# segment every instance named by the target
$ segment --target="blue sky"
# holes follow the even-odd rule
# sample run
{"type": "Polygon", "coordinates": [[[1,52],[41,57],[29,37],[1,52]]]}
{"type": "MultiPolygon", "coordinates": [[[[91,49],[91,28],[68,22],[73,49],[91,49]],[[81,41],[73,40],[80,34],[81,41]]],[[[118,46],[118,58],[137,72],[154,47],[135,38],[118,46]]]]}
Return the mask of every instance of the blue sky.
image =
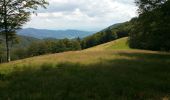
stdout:
{"type": "Polygon", "coordinates": [[[73,29],[91,31],[97,31],[107,27],[112,24],[124,22],[129,20],[133,17],[137,16],[137,12],[136,11],[137,8],[134,3],[134,0],[48,0],[50,4],[47,8],[48,9],[39,9],[37,12],[37,17],[36,15],[32,15],[30,20],[25,26],[24,24],[24,28],[32,28],[47,29],[60,30],[73,29]]]}

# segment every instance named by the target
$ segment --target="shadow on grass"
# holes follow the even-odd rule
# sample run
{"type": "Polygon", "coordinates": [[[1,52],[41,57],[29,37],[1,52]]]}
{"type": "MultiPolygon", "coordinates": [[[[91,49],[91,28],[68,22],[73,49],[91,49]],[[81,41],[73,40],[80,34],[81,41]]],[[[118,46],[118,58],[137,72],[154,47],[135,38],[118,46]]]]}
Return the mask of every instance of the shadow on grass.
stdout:
{"type": "Polygon", "coordinates": [[[170,63],[167,55],[161,55],[141,54],[135,53],[137,54],[126,54],[120,53],[119,55],[130,57],[135,57],[135,59],[120,59],[104,60],[98,63],[89,65],[84,65],[76,63],[71,63],[67,62],[65,63],[61,63],[57,65],[46,64],[42,65],[40,69],[33,69],[33,67],[27,66],[23,69],[16,69],[8,75],[0,75],[0,100],[161,100],[165,97],[168,97],[170,92],[170,63]],[[146,60],[142,60],[145,58],[146,60]]]}

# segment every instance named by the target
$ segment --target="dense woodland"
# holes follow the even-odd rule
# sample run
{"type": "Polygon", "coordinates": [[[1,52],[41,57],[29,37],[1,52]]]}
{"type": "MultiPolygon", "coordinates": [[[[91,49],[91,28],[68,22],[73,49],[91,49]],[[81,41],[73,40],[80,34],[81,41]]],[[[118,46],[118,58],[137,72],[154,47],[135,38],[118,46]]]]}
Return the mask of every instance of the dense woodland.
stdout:
{"type": "Polygon", "coordinates": [[[138,9],[139,15],[139,17],[137,18],[132,19],[131,22],[133,23],[133,27],[130,33],[130,42],[129,40],[130,47],[134,48],[151,50],[164,51],[170,51],[170,0],[136,0],[136,3],[139,7],[139,11],[138,9]]]}

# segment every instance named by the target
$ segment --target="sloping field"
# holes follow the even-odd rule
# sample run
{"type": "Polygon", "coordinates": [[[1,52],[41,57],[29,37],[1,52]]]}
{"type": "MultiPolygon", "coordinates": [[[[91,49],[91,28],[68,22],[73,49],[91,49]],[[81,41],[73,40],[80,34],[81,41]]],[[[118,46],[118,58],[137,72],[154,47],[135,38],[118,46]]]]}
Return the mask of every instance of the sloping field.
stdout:
{"type": "Polygon", "coordinates": [[[123,38],[113,41],[103,44],[97,46],[87,49],[87,51],[93,51],[106,50],[130,50],[130,49],[128,45],[128,37],[124,37],[126,38],[123,38]]]}
{"type": "Polygon", "coordinates": [[[8,63],[0,65],[0,100],[169,100],[170,94],[170,54],[166,53],[156,52],[151,51],[137,50],[129,49],[126,44],[127,38],[122,38],[122,39],[94,47],[86,50],[80,51],[72,51],[63,53],[53,54],[29,58],[22,60],[15,61],[8,63]]]}

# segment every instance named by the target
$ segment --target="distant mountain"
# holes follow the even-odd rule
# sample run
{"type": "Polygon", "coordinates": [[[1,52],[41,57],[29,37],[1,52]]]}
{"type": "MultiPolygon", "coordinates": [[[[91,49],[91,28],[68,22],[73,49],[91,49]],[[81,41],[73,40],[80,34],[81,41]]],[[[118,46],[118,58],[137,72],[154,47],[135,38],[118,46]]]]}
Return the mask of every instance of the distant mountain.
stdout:
{"type": "Polygon", "coordinates": [[[82,31],[78,30],[53,30],[41,29],[28,28],[20,30],[16,33],[19,35],[32,37],[40,39],[49,38],[62,39],[67,38],[71,39],[76,38],[78,37],[83,38],[85,37],[93,34],[93,32],[82,31]]]}

